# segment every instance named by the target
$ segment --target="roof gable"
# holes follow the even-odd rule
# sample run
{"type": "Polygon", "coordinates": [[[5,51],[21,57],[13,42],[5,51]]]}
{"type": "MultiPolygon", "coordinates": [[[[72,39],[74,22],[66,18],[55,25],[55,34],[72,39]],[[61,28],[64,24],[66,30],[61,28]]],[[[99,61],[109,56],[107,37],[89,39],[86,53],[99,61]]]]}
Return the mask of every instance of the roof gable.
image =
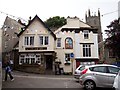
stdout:
{"type": "Polygon", "coordinates": [[[32,25],[32,24],[35,20],[36,19],[47,29],[45,30],[49,30],[47,31],[51,33],[50,34],[55,38],[53,39],[56,39],[56,35],[52,32],[46,24],[36,15],[31,21],[30,20],[28,24],[25,28],[25,30],[23,30],[18,34],[18,37],[22,35],[20,34],[23,34],[24,31],[26,31],[27,28],[31,25],[32,25]]]}
{"type": "Polygon", "coordinates": [[[61,27],[54,32],[55,34],[61,31],[72,31],[79,32],[85,30],[89,30],[94,32],[97,33],[97,28],[95,28],[84,22],[80,20],[78,19],[80,18],[74,17],[75,18],[68,17],[67,20],[67,24],[61,27]]]}

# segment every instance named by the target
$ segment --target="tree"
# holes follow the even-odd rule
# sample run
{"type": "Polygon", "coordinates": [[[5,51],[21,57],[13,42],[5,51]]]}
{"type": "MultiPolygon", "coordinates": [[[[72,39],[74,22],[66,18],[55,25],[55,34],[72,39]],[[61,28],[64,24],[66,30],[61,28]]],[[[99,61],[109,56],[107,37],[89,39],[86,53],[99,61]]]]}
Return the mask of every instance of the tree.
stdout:
{"type": "Polygon", "coordinates": [[[45,21],[45,23],[48,27],[54,31],[56,29],[66,24],[66,19],[63,17],[58,16],[54,16],[54,17],[51,18],[51,17],[45,21]]]}
{"type": "Polygon", "coordinates": [[[120,60],[120,25],[119,21],[120,19],[117,20],[113,20],[115,21],[111,22],[109,26],[106,27],[110,30],[105,30],[106,33],[108,37],[106,40],[105,46],[112,50],[114,53],[117,60],[120,60]]]}

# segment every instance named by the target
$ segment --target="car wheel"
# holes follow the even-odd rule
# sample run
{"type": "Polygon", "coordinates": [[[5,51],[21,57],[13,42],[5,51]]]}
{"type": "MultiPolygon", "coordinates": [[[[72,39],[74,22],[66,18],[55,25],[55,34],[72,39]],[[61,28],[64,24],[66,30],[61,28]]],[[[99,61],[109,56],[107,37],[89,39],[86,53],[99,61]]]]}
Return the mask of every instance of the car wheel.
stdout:
{"type": "Polygon", "coordinates": [[[84,88],[87,90],[94,90],[96,86],[94,82],[91,80],[89,80],[84,83],[84,88]]]}

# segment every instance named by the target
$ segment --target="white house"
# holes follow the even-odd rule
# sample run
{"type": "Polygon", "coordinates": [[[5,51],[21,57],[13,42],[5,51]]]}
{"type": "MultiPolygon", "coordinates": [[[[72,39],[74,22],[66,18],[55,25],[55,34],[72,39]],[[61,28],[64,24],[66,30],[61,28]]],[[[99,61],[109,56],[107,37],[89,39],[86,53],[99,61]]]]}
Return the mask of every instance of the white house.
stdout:
{"type": "Polygon", "coordinates": [[[94,28],[83,22],[78,19],[80,18],[74,17],[73,18],[69,17],[67,19],[67,24],[61,27],[53,33],[37,15],[29,22],[29,23],[24,29],[23,31],[19,33],[18,38],[19,36],[19,56],[18,69],[25,71],[31,72],[42,73],[50,72],[54,72],[59,69],[57,68],[61,68],[63,69],[65,73],[69,73],[74,72],[75,69],[81,64],[93,64],[97,63],[98,59],[99,59],[98,54],[98,38],[97,29],[94,28]]]}
{"type": "Polygon", "coordinates": [[[47,71],[51,71],[52,72],[54,71],[55,55],[55,43],[56,37],[54,33],[48,28],[40,18],[36,15],[29,23],[21,33],[19,33],[19,62],[18,61],[19,66],[18,68],[29,72],[44,73],[47,71]]]}
{"type": "Polygon", "coordinates": [[[63,26],[54,32],[57,38],[56,43],[57,60],[61,62],[60,67],[64,69],[64,72],[74,72],[74,71],[76,68],[77,67],[81,64],[93,64],[97,63],[98,59],[99,59],[98,52],[98,38],[97,29],[94,28],[83,22],[78,19],[80,18],[74,17],[68,17],[67,20],[67,24],[63,26]]]}

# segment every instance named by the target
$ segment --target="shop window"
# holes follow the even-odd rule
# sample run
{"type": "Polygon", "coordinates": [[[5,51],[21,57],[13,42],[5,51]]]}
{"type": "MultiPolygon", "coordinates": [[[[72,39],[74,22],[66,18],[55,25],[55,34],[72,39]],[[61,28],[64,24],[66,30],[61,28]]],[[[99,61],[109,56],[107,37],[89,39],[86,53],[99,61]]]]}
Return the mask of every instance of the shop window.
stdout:
{"type": "Polygon", "coordinates": [[[34,55],[36,54],[26,54],[22,55],[21,53],[19,63],[20,65],[25,64],[32,64],[30,65],[35,64],[41,64],[41,55],[40,54],[34,55]]]}

